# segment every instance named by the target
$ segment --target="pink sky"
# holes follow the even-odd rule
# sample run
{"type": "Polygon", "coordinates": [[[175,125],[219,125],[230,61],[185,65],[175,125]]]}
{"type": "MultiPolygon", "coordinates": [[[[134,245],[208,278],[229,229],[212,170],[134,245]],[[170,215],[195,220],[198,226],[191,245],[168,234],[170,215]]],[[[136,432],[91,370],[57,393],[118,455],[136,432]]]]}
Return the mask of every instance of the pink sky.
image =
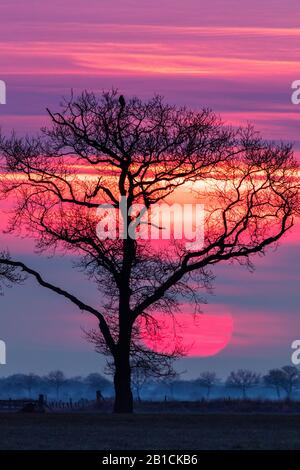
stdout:
{"type": "MultiPolygon", "coordinates": [[[[42,2],[31,0],[11,0],[0,2],[0,45],[1,49],[0,78],[7,82],[7,105],[0,107],[0,124],[8,133],[13,127],[19,132],[33,132],[46,123],[45,106],[55,110],[62,96],[84,88],[98,90],[117,86],[124,95],[137,94],[142,97],[148,97],[155,93],[163,94],[171,103],[186,104],[196,109],[205,106],[210,107],[235,126],[252,120],[268,139],[293,140],[296,150],[300,152],[300,107],[291,103],[291,82],[300,78],[299,58],[300,44],[300,2],[295,0],[238,0],[201,2],[194,0],[142,1],[76,0],[42,2]]],[[[231,344],[216,358],[215,367],[242,365],[242,357],[261,357],[261,364],[280,364],[288,361],[290,356],[290,341],[300,335],[299,288],[299,237],[296,229],[284,243],[282,249],[258,262],[257,272],[253,275],[240,268],[221,267],[217,269],[216,295],[211,301],[215,307],[214,313],[230,312],[234,327],[231,344]]],[[[73,372],[90,367],[86,358],[90,358],[90,347],[82,340],[75,340],[76,334],[80,337],[80,317],[74,309],[31,285],[27,287],[24,304],[15,290],[1,299],[4,311],[0,319],[0,337],[6,335],[13,351],[6,371],[21,369],[24,357],[24,369],[34,369],[34,358],[41,345],[35,334],[29,342],[32,324],[40,333],[46,323],[47,331],[43,331],[45,363],[35,366],[40,369],[49,368],[59,357],[51,348],[64,351],[66,368],[73,372]],[[25,313],[29,327],[17,333],[18,341],[14,340],[14,324],[20,324],[25,313]],[[58,309],[63,318],[63,324],[68,332],[65,336],[58,324],[58,309]],[[72,353],[81,358],[76,369],[68,343],[73,345],[72,353]],[[34,301],[42,309],[43,319],[34,310],[34,301]]],[[[30,254],[30,244],[6,238],[2,242],[10,245],[47,273],[46,263],[30,254]]],[[[75,276],[67,279],[72,290],[73,281],[86,296],[90,295],[88,286],[82,287],[75,276]]],[[[210,363],[202,359],[197,365],[191,364],[191,374],[210,363]]],[[[53,262],[49,277],[55,279],[57,274],[53,262]]],[[[62,281],[67,268],[60,264],[62,270],[59,275],[62,281]]]]}

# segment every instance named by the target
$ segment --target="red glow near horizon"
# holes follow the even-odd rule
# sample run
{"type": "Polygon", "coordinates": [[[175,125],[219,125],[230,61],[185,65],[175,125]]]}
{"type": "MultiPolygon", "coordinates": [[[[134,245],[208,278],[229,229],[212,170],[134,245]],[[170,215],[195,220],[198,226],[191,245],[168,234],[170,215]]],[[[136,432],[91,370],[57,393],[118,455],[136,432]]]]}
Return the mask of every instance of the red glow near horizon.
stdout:
{"type": "Polygon", "coordinates": [[[223,314],[203,314],[195,315],[190,313],[176,314],[172,316],[157,313],[153,315],[159,328],[158,331],[152,331],[155,329],[150,327],[150,331],[147,332],[145,325],[145,320],[142,319],[141,326],[145,333],[143,333],[143,341],[146,346],[152,350],[161,353],[172,353],[177,346],[184,351],[185,355],[191,357],[204,357],[216,355],[226,347],[231,339],[233,331],[233,320],[231,315],[227,313],[223,314]]]}

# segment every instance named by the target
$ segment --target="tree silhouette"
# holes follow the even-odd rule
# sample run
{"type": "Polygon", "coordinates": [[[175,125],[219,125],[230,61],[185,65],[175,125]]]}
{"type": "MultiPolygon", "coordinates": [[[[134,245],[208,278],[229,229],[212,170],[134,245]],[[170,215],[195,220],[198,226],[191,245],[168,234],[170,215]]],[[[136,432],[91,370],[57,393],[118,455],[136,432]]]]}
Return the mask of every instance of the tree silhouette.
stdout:
{"type": "Polygon", "coordinates": [[[264,376],[264,380],[266,384],[274,388],[275,388],[278,398],[280,398],[280,389],[283,389],[286,393],[287,399],[290,399],[294,389],[300,382],[300,371],[295,366],[291,365],[287,365],[277,369],[272,369],[264,376]]]}
{"type": "Polygon", "coordinates": [[[52,125],[36,137],[0,136],[0,148],[6,173],[1,177],[3,197],[14,196],[15,204],[9,230],[36,238],[40,252],[64,251],[78,257],[77,267],[101,290],[99,305],[94,306],[64,288],[45,280],[40,273],[21,261],[2,255],[0,261],[4,267],[16,268],[35,278],[40,285],[66,298],[82,310],[94,315],[98,320],[103,352],[111,356],[114,366],[115,412],[132,412],[131,374],[130,357],[133,330],[142,318],[150,324],[157,311],[171,315],[184,303],[194,304],[197,312],[204,291],[212,286],[214,264],[237,261],[251,267],[255,253],[264,253],[268,246],[276,243],[292,225],[298,204],[297,167],[290,144],[267,143],[251,127],[235,129],[225,125],[211,110],[193,111],[168,105],[158,95],[144,103],[137,98],[126,99],[120,106],[117,92],[113,91],[97,96],[89,91],[65,101],[60,112],[54,113],[48,110],[52,125]],[[187,245],[186,240],[171,236],[168,243],[155,243],[137,236],[130,236],[132,227],[139,233],[144,222],[149,230],[155,227],[162,234],[164,226],[151,217],[151,210],[160,203],[178,199],[180,190],[189,187],[196,200],[205,206],[205,236],[203,245],[187,245]],[[116,238],[99,236],[97,229],[101,216],[97,210],[100,204],[107,204],[119,213],[116,238]],[[140,220],[145,214],[149,216],[148,223],[140,220]],[[142,204],[142,209],[132,210],[135,204],[142,204]],[[125,200],[129,211],[120,203],[125,200]],[[84,168],[81,175],[78,168],[84,168]]]}
{"type": "Polygon", "coordinates": [[[254,387],[258,385],[260,381],[260,375],[247,369],[239,369],[239,370],[231,372],[228,377],[226,381],[226,385],[231,388],[236,388],[242,391],[243,400],[245,399],[247,390],[254,387]]]}
{"type": "Polygon", "coordinates": [[[59,394],[61,389],[63,385],[66,381],[66,378],[63,372],[59,370],[55,370],[57,371],[52,371],[48,374],[47,378],[48,382],[54,386],[56,391],[56,395],[57,401],[59,398],[59,394]]]}
{"type": "Polygon", "coordinates": [[[285,383],[286,381],[284,371],[280,369],[271,369],[263,378],[266,385],[275,389],[277,396],[278,399],[280,399],[280,391],[281,389],[285,389],[285,383]]]}
{"type": "Polygon", "coordinates": [[[33,373],[28,373],[30,374],[24,375],[23,381],[28,393],[28,397],[32,398],[32,392],[35,387],[40,383],[40,377],[37,375],[33,373]]]}
{"type": "MultiPolygon", "coordinates": [[[[148,380],[170,380],[176,378],[178,374],[173,367],[175,360],[183,356],[185,352],[177,338],[175,338],[175,343],[171,353],[158,353],[146,347],[142,341],[142,332],[140,328],[134,327],[132,332],[130,352],[130,359],[131,379],[132,387],[138,400],[141,401],[141,391],[148,380]]],[[[88,341],[95,346],[95,351],[101,354],[106,351],[103,347],[103,337],[98,331],[90,330],[84,334],[88,341]]],[[[105,374],[114,375],[115,371],[114,363],[108,359],[106,366],[105,374]]]]}
{"type": "Polygon", "coordinates": [[[219,381],[215,372],[205,371],[206,372],[202,372],[196,382],[199,386],[205,388],[207,392],[206,394],[206,398],[209,399],[212,388],[216,385],[219,381]]]}
{"type": "Polygon", "coordinates": [[[97,390],[102,391],[110,387],[110,382],[104,377],[101,374],[97,373],[91,373],[85,378],[85,382],[95,393],[97,390]]]}
{"type": "Polygon", "coordinates": [[[290,399],[293,391],[296,385],[300,384],[300,372],[298,368],[292,365],[287,365],[280,368],[283,373],[283,387],[286,393],[287,398],[290,399]]]}

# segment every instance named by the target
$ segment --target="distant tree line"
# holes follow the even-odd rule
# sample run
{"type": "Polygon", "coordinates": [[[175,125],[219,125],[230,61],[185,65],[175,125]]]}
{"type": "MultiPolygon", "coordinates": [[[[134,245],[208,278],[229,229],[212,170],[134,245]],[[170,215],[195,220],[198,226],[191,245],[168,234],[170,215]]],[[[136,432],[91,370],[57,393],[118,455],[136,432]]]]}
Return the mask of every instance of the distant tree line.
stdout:
{"type": "MultiPolygon", "coordinates": [[[[277,399],[288,399],[295,398],[297,392],[300,388],[300,370],[292,365],[287,365],[280,368],[271,369],[264,376],[248,369],[240,369],[230,372],[227,378],[223,380],[213,371],[202,371],[196,380],[180,380],[180,374],[157,378],[149,377],[148,370],[138,369],[138,373],[132,375],[132,387],[135,393],[135,399],[139,401],[143,399],[150,400],[175,399],[196,400],[200,398],[210,400],[213,391],[219,397],[229,397],[245,399],[249,398],[250,390],[255,388],[264,398],[271,397],[270,392],[275,394],[277,399]]],[[[89,398],[94,399],[98,390],[105,397],[113,398],[114,389],[111,381],[99,373],[91,373],[85,377],[79,376],[67,378],[63,372],[56,369],[43,377],[33,373],[25,374],[20,373],[0,378],[0,398],[17,397],[26,397],[35,398],[37,394],[44,393],[47,397],[57,400],[63,400],[71,398],[89,398]]]]}
{"type": "Polygon", "coordinates": [[[75,396],[76,398],[89,397],[94,398],[97,390],[107,396],[111,396],[113,392],[113,388],[112,384],[109,380],[98,373],[92,373],[84,377],[79,376],[67,378],[63,372],[59,370],[53,370],[48,375],[42,376],[32,373],[27,374],[19,373],[0,378],[0,396],[6,398],[15,396],[33,398],[39,393],[43,393],[55,400],[70,398],[75,396]]]}
{"type": "MultiPolygon", "coordinates": [[[[284,393],[286,398],[290,399],[294,391],[300,384],[300,370],[291,365],[287,365],[280,368],[272,369],[265,375],[259,374],[248,369],[240,369],[230,372],[224,384],[226,388],[239,390],[243,399],[247,398],[247,392],[252,388],[260,386],[264,386],[275,390],[279,400],[284,393]]],[[[197,380],[198,386],[205,388],[207,398],[209,398],[212,388],[221,382],[215,373],[207,371],[209,372],[202,372],[197,380]]]]}

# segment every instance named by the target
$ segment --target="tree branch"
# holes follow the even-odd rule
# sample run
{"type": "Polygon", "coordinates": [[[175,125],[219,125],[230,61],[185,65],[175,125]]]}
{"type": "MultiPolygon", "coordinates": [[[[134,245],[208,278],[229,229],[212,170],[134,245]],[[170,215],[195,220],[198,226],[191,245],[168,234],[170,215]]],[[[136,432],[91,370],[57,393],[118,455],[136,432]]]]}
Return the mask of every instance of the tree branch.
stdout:
{"type": "Polygon", "coordinates": [[[114,354],[115,348],[115,344],[114,340],[111,335],[108,325],[103,315],[99,311],[83,302],[74,295],[61,288],[50,283],[44,280],[38,272],[24,264],[24,263],[20,261],[16,261],[5,258],[0,258],[0,264],[10,266],[21,269],[21,270],[34,277],[41,286],[50,290],[61,296],[62,296],[69,300],[79,308],[80,310],[89,312],[96,317],[99,321],[99,327],[105,339],[112,354],[114,354]]]}

